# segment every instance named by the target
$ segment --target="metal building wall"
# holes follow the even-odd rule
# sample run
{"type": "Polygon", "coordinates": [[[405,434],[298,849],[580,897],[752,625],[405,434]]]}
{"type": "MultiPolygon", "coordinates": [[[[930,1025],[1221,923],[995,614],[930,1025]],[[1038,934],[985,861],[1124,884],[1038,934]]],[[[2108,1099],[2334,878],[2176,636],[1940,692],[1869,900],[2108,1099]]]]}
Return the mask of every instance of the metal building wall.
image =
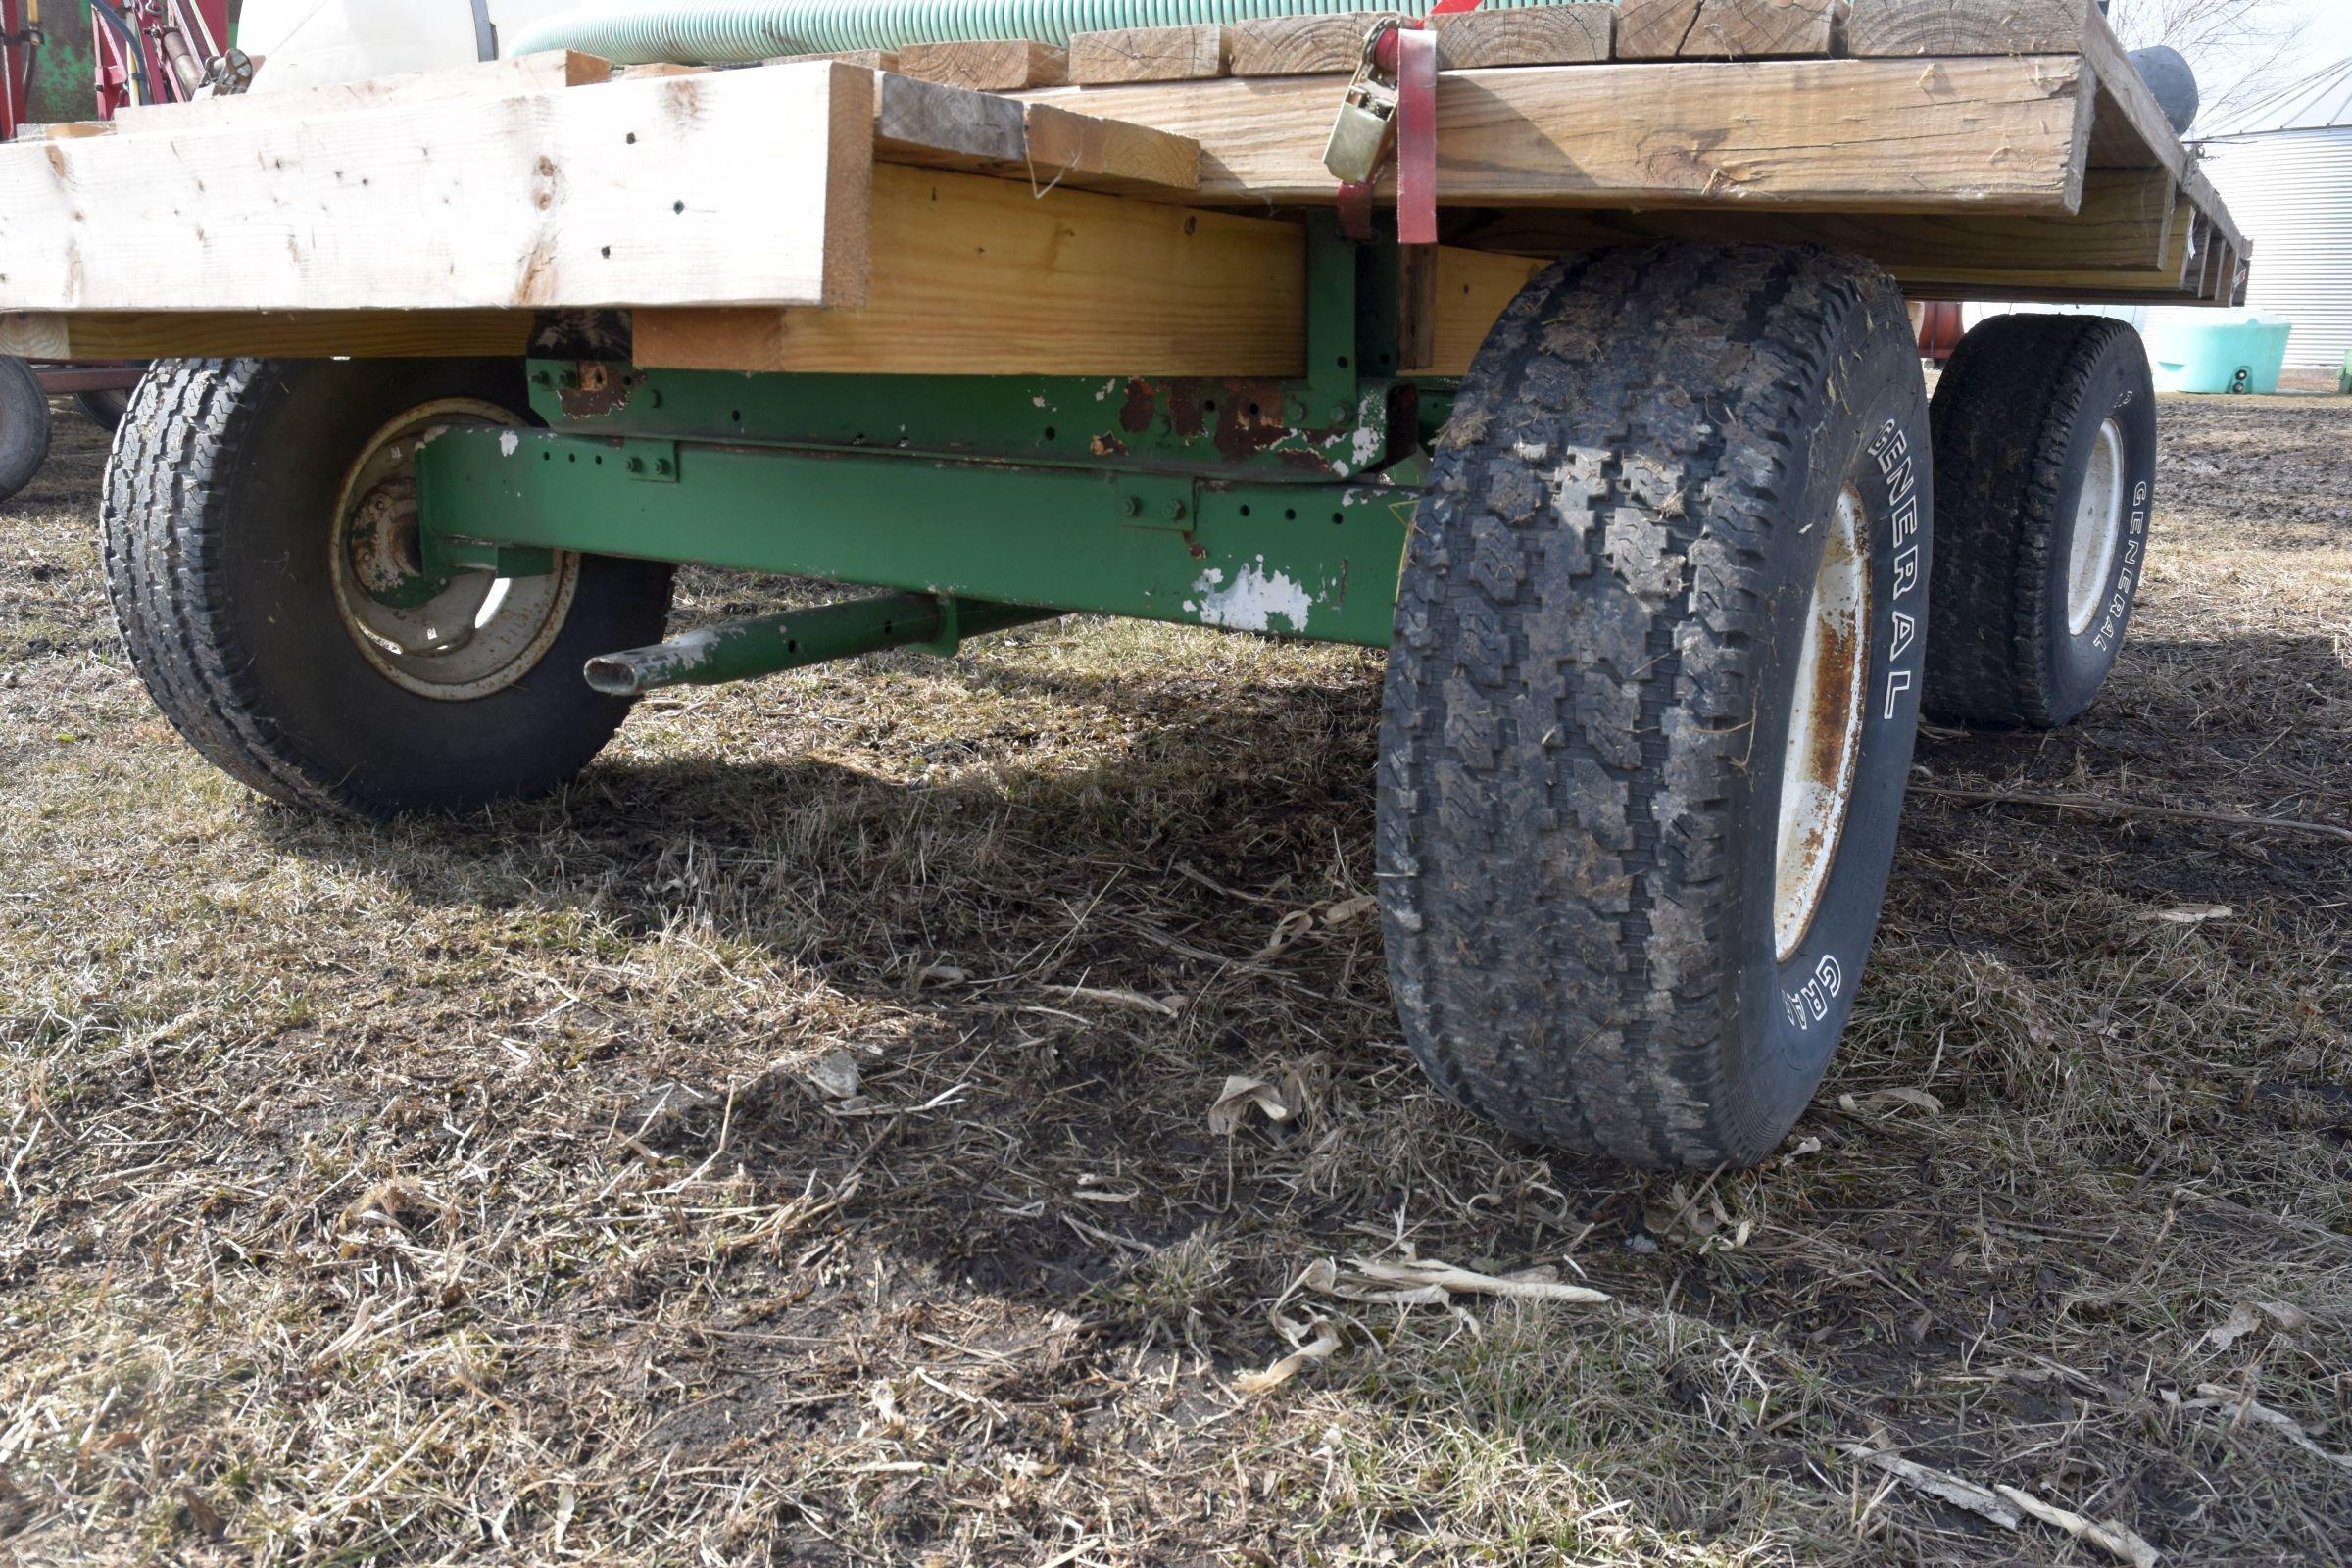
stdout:
{"type": "Polygon", "coordinates": [[[2207,171],[2253,248],[2248,307],[2294,323],[2285,363],[2293,368],[2341,368],[2352,350],[2352,124],[2316,129],[2278,131],[2206,143],[2207,171]]]}

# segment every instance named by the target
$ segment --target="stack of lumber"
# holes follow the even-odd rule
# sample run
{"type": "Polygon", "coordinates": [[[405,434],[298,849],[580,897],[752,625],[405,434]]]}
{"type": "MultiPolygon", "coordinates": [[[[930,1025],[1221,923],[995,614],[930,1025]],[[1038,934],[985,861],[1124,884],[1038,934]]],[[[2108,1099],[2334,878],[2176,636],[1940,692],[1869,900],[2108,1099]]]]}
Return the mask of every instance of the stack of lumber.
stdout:
{"type": "MultiPolygon", "coordinates": [[[[1334,200],[1322,141],[1373,13],[1231,25],[1080,34],[1066,45],[961,43],[730,69],[612,66],[578,54],[549,54],[377,81],[126,111],[114,124],[57,127],[0,152],[0,352],[79,358],[206,353],[522,354],[559,313],[629,311],[639,364],[760,370],[1280,376],[1304,368],[1304,209],[1334,200]]],[[[1413,269],[1416,369],[1456,371],[1538,260],[1595,245],[1658,238],[1813,242],[1873,256],[1918,298],[2186,301],[2222,298],[2248,249],[2087,0],[1626,0],[1440,20],[1439,187],[1447,245],[1413,269]]]]}

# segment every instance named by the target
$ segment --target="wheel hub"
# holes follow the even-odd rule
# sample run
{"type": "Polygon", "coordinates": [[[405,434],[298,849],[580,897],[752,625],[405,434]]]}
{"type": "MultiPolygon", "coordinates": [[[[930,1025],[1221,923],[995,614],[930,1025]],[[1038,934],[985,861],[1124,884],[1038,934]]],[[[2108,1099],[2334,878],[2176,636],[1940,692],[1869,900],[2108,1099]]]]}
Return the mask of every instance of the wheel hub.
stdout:
{"type": "Polygon", "coordinates": [[[413,459],[438,429],[463,425],[512,426],[522,422],[511,411],[473,399],[450,399],[422,405],[395,418],[376,433],[348,471],[337,505],[329,558],[338,610],[357,646],[379,672],[409,691],[439,700],[459,701],[482,698],[513,684],[534,667],[562,629],[578,581],[579,556],[556,551],[552,572],[509,579],[484,569],[435,577],[424,571],[413,459]]]}
{"type": "Polygon", "coordinates": [[[2108,596],[2108,587],[2121,544],[2124,504],[2125,468],[2122,432],[2117,420],[2110,418],[2100,426],[2079,499],[2068,550],[2067,610],[2069,632],[2078,638],[2087,632],[2098,617],[2108,596]]]}
{"type": "Polygon", "coordinates": [[[1838,498],[1809,599],[1783,763],[1776,841],[1775,957],[1785,963],[1804,943],[1826,889],[1850,805],[1859,757],[1868,671],[1869,570],[1865,511],[1859,492],[1849,485],[1838,498]]]}

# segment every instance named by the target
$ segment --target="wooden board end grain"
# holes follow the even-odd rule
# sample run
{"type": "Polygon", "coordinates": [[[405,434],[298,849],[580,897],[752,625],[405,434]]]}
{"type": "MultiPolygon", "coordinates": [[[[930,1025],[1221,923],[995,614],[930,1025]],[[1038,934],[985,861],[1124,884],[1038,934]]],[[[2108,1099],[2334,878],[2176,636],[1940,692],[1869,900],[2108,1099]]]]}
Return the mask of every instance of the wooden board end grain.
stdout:
{"type": "Polygon", "coordinates": [[[1437,33],[1440,69],[1454,70],[1601,62],[1611,57],[1616,9],[1610,4],[1574,3],[1492,11],[1484,10],[1448,14],[1430,19],[1437,33]]]}
{"type": "Polygon", "coordinates": [[[1230,31],[1219,24],[1079,32],[1071,37],[1067,52],[1067,76],[1071,84],[1092,85],[1137,82],[1208,79],[1227,74],[1230,57],[1230,31]]]}
{"type": "Polygon", "coordinates": [[[1838,0],[1622,0],[1617,21],[1615,55],[1620,60],[1712,60],[1790,56],[1825,56],[1832,52],[1838,0]]]}
{"type": "Polygon", "coordinates": [[[1063,50],[1030,40],[985,40],[911,45],[899,49],[899,72],[908,76],[980,91],[1018,90],[1059,84],[1066,80],[1066,56],[1063,50]]]}
{"type": "Polygon", "coordinates": [[[1374,10],[1262,19],[1237,23],[1232,25],[1230,74],[1238,77],[1351,74],[1360,63],[1365,39],[1377,21],[1399,16],[1399,12],[1374,10]]]}
{"type": "Polygon", "coordinates": [[[1857,57],[2059,54],[2080,52],[2085,35],[2085,16],[2093,0],[1850,0],[1844,24],[1845,54],[1857,57]]]}

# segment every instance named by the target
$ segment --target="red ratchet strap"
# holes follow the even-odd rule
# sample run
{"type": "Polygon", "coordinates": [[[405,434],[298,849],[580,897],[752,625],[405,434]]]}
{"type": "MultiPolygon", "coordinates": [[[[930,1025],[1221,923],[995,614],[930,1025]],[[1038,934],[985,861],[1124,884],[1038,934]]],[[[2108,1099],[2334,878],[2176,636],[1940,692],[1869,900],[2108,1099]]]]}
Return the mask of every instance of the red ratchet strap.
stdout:
{"type": "MultiPolygon", "coordinates": [[[[1407,20],[1379,39],[1376,58],[1377,69],[1393,74],[1397,83],[1396,151],[1398,237],[1403,244],[1436,244],[1437,122],[1437,50],[1435,33],[1422,23],[1407,20]]],[[[1339,205],[1344,230],[1356,239],[1369,239],[1373,184],[1349,183],[1341,186],[1339,205]]],[[[1428,13],[1431,17],[1474,11],[1482,0],[1437,0],[1428,13]]]]}

